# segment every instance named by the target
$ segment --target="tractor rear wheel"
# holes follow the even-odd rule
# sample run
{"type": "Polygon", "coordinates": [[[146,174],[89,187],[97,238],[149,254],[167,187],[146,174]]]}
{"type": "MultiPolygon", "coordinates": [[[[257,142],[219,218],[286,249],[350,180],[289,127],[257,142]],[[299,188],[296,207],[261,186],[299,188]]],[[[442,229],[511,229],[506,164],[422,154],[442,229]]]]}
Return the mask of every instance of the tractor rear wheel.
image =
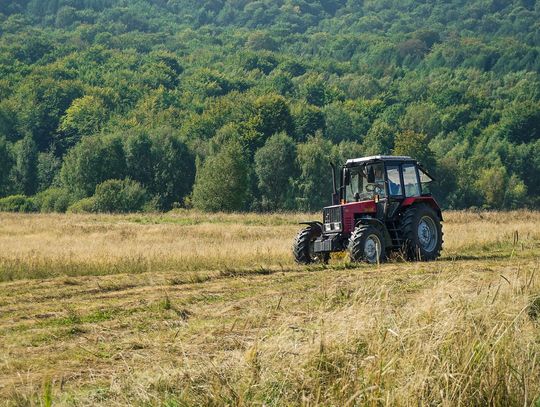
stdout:
{"type": "Polygon", "coordinates": [[[300,264],[323,263],[327,263],[330,257],[330,253],[314,253],[314,241],[323,233],[318,227],[310,225],[299,232],[295,239],[293,246],[293,254],[296,262],[300,264]]]}
{"type": "Polygon", "coordinates": [[[402,216],[400,224],[400,228],[404,242],[402,249],[404,255],[407,260],[414,261],[429,261],[437,259],[440,255],[443,241],[443,233],[440,218],[433,208],[423,204],[418,205],[414,205],[406,209],[402,216]]]}
{"type": "Polygon", "coordinates": [[[370,225],[359,225],[354,230],[349,240],[349,246],[348,246],[350,257],[353,262],[361,262],[361,261],[373,264],[383,262],[386,258],[384,238],[378,229],[370,225]]]}

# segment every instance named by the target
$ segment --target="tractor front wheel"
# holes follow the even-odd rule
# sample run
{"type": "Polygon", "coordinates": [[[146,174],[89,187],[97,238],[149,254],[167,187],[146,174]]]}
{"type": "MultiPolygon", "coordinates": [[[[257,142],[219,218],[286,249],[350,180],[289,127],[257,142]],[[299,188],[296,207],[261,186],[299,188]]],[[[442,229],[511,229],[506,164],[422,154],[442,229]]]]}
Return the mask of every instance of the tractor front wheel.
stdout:
{"type": "Polygon", "coordinates": [[[327,263],[330,257],[329,253],[314,253],[314,241],[320,236],[322,232],[318,227],[310,225],[299,232],[295,239],[293,246],[293,254],[296,262],[300,264],[323,263],[327,263]]]}
{"type": "Polygon", "coordinates": [[[410,206],[403,214],[400,224],[402,236],[404,242],[402,250],[406,259],[412,261],[429,261],[437,259],[440,255],[443,241],[443,233],[440,219],[437,213],[429,206],[422,204],[410,206]]]}
{"type": "Polygon", "coordinates": [[[378,229],[370,225],[359,225],[354,230],[349,240],[349,251],[350,257],[353,262],[361,262],[361,261],[373,264],[383,262],[386,258],[384,238],[378,229]]]}

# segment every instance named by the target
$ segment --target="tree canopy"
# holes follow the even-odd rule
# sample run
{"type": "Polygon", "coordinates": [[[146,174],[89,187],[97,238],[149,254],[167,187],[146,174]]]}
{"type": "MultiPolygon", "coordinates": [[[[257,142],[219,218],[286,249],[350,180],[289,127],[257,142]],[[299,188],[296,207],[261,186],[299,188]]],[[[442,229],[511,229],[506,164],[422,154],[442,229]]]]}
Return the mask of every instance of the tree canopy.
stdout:
{"type": "Polygon", "coordinates": [[[193,205],[204,210],[317,210],[329,202],[330,174],[328,162],[370,154],[408,153],[419,159],[438,179],[433,189],[444,208],[486,207],[493,208],[540,207],[540,3],[527,0],[374,1],[320,0],[206,1],[184,0],[13,0],[0,2],[0,196],[35,196],[36,205],[17,205],[13,207],[54,209],[85,199],[77,208],[84,208],[102,183],[111,191],[144,191],[134,207],[160,210],[193,205]]]}

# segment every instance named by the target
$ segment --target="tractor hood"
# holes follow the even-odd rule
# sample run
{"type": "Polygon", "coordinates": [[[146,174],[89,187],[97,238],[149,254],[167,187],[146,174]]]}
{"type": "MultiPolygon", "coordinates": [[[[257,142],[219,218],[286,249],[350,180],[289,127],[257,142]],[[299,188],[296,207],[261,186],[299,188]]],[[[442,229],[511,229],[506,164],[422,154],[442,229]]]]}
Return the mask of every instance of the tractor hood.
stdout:
{"type": "Polygon", "coordinates": [[[375,200],[369,200],[367,201],[355,202],[339,205],[325,207],[323,213],[323,222],[325,226],[324,231],[327,233],[333,231],[340,231],[344,233],[350,233],[354,230],[355,224],[355,215],[362,214],[375,214],[377,210],[375,200]],[[337,223],[341,224],[339,228],[337,227],[337,223]]]}

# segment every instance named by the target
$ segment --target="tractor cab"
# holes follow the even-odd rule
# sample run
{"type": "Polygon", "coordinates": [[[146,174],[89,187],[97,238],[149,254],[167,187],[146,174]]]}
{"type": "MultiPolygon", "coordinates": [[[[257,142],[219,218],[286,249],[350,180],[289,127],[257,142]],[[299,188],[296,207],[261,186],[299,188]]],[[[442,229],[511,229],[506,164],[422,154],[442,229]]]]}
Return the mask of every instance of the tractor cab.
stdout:
{"type": "MultiPolygon", "coordinates": [[[[350,250],[352,260],[364,260],[371,262],[383,260],[390,251],[400,250],[407,253],[407,257],[428,259],[438,256],[442,242],[442,230],[440,224],[442,217],[440,209],[429,190],[429,184],[434,178],[413,158],[405,156],[372,156],[348,160],[340,171],[338,185],[335,168],[333,166],[334,192],[332,197],[333,205],[323,208],[323,222],[306,222],[309,226],[311,239],[309,259],[317,261],[327,261],[331,252],[350,250]],[[367,243],[373,249],[370,257],[363,251],[353,250],[355,245],[350,242],[358,241],[358,234],[367,229],[376,234],[367,243]],[[423,212],[431,212],[420,220],[413,234],[404,221],[418,211],[423,212]],[[414,245],[411,241],[418,243],[414,245]]],[[[295,248],[295,258],[302,264],[302,255],[298,258],[295,248]]]]}
{"type": "Polygon", "coordinates": [[[342,205],[351,203],[366,202],[368,206],[378,208],[377,219],[391,219],[406,198],[415,198],[425,196],[431,196],[429,189],[429,183],[434,179],[416,161],[409,157],[403,156],[375,156],[363,158],[348,160],[341,172],[341,183],[338,195],[342,205]]]}

